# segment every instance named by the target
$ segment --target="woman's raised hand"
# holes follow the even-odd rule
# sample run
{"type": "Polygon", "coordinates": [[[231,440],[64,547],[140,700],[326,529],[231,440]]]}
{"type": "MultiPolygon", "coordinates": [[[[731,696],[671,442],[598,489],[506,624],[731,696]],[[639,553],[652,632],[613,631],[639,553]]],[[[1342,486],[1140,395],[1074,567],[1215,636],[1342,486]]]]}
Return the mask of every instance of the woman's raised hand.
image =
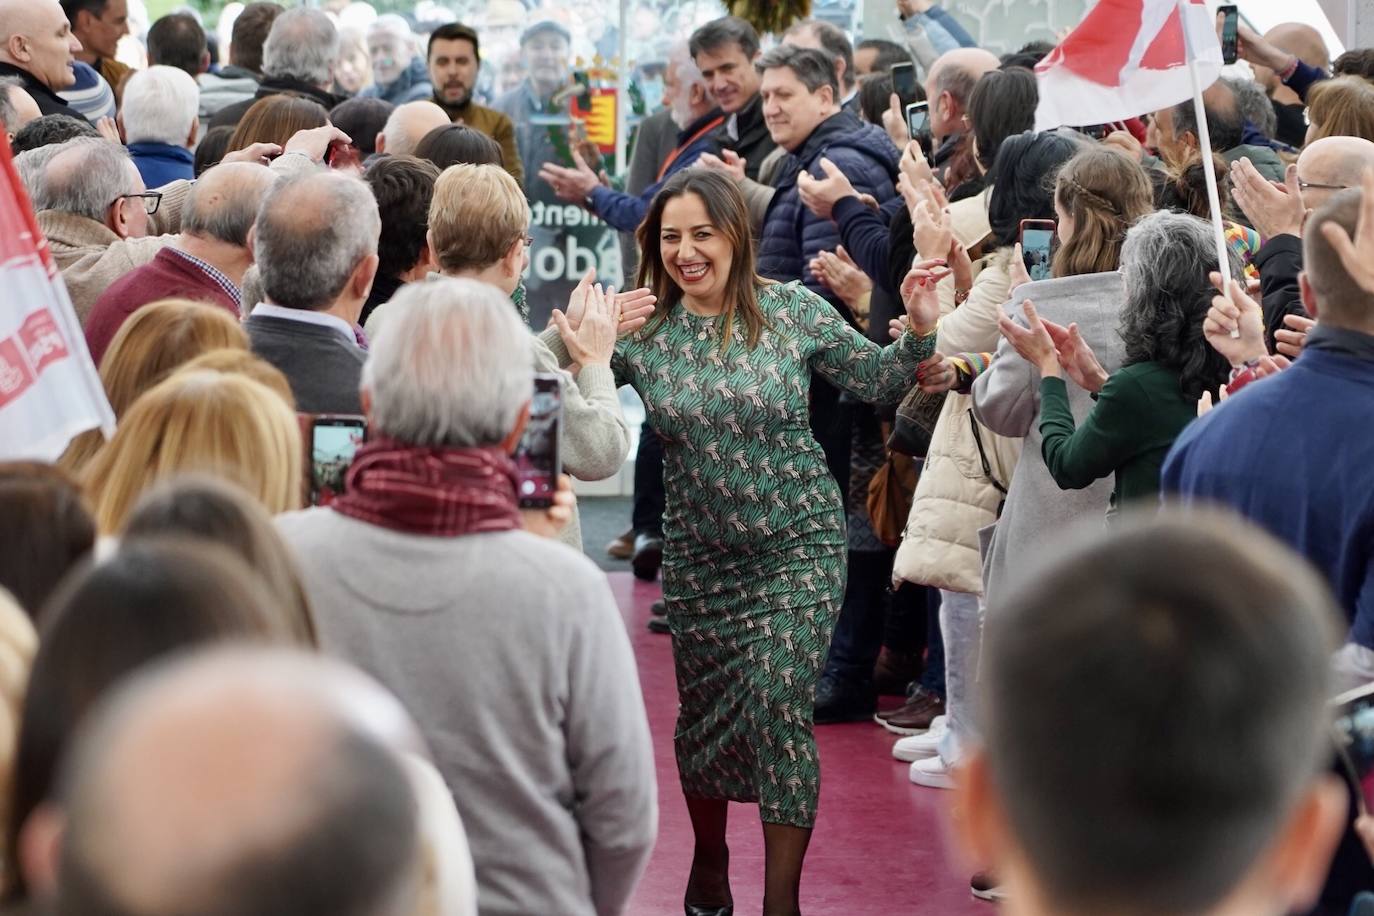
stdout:
{"type": "Polygon", "coordinates": [[[583,297],[583,313],[579,324],[575,329],[566,315],[560,310],[555,309],[552,314],[553,320],[573,361],[583,366],[596,365],[608,366],[614,352],[620,320],[620,309],[614,288],[607,289],[596,283],[586,287],[583,297]]]}
{"type": "Polygon", "coordinates": [[[1022,304],[1028,327],[1022,327],[1006,314],[1000,316],[998,322],[1000,331],[1022,357],[1038,368],[1043,376],[1060,376],[1061,368],[1054,340],[1029,299],[1022,304]]]}
{"type": "Polygon", "coordinates": [[[943,258],[917,261],[902,283],[901,294],[910,323],[910,330],[918,336],[927,336],[936,330],[940,317],[940,307],[936,286],[938,282],[952,273],[943,258]]]}

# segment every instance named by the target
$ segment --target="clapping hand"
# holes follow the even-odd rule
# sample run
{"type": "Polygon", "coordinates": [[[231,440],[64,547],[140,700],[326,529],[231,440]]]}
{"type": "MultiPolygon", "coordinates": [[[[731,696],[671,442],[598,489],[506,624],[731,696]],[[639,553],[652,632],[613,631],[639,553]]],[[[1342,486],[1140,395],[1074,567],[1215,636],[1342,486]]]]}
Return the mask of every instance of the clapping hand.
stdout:
{"type": "Polygon", "coordinates": [[[1316,325],[1316,321],[1308,317],[1295,314],[1289,314],[1284,317],[1285,328],[1276,330],[1274,334],[1277,354],[1290,359],[1296,359],[1301,355],[1309,331],[1316,325]]]}
{"type": "Polygon", "coordinates": [[[1287,167],[1284,186],[1278,186],[1264,178],[1247,158],[1242,157],[1233,166],[1230,173],[1233,199],[1259,234],[1267,239],[1286,234],[1297,236],[1301,234],[1306,212],[1302,199],[1295,164],[1287,167]]]}
{"type": "MultiPolygon", "coordinates": [[[[623,337],[643,327],[654,312],[656,298],[649,288],[643,287],[616,294],[615,299],[619,308],[620,318],[618,336],[623,337]]],[[[595,269],[588,269],[570,295],[565,316],[571,329],[577,331],[582,320],[588,292],[597,279],[595,269]]]]}
{"type": "Polygon", "coordinates": [[[743,182],[746,176],[745,161],[736,152],[726,149],[719,156],[709,153],[702,154],[697,161],[697,165],[704,168],[721,172],[732,178],[737,184],[743,182]]]}
{"type": "Polygon", "coordinates": [[[873,286],[872,281],[853,260],[843,246],[839,246],[835,252],[822,251],[811,261],[809,266],[815,278],[837,295],[857,316],[858,312],[856,305],[865,293],[871,293],[873,286]]]}
{"type": "Polygon", "coordinates": [[[812,213],[823,219],[830,219],[834,205],[844,197],[857,196],[857,192],[848,178],[832,161],[823,156],[818,163],[825,177],[818,178],[802,170],[796,182],[801,201],[812,213]]]}
{"type": "Polygon", "coordinates": [[[901,293],[912,332],[919,336],[927,336],[936,330],[940,316],[940,307],[936,286],[938,282],[952,274],[943,258],[919,261],[909,272],[901,285],[901,293]]]}
{"type": "Polygon", "coordinates": [[[1009,315],[1003,314],[998,319],[999,330],[1021,356],[1039,369],[1043,377],[1059,377],[1062,371],[1054,340],[1030,300],[1024,300],[1023,305],[1027,326],[1022,328],[1009,315]]]}
{"type": "Polygon", "coordinates": [[[899,186],[908,204],[913,224],[913,243],[920,258],[944,258],[950,251],[954,242],[952,224],[944,196],[937,184],[925,183],[918,187],[911,188],[904,175],[899,178],[899,186]]]}
{"type": "Polygon", "coordinates": [[[1355,236],[1353,240],[1342,226],[1330,220],[1323,224],[1321,230],[1324,237],[1337,253],[1345,269],[1366,293],[1374,294],[1374,169],[1364,171],[1362,178],[1363,197],[1360,208],[1355,236]]]}
{"type": "Polygon", "coordinates": [[[567,316],[561,310],[555,309],[552,314],[552,320],[557,327],[572,360],[581,366],[598,365],[608,366],[615,349],[620,313],[614,288],[606,289],[599,285],[580,285],[575,292],[582,293],[582,314],[578,327],[574,330],[567,316]]]}
{"type": "Polygon", "coordinates": [[[1108,374],[1082,336],[1076,323],[1070,323],[1067,328],[1042,318],[1042,323],[1054,342],[1059,362],[1064,372],[1076,385],[1090,392],[1099,392],[1108,380],[1108,374]]]}

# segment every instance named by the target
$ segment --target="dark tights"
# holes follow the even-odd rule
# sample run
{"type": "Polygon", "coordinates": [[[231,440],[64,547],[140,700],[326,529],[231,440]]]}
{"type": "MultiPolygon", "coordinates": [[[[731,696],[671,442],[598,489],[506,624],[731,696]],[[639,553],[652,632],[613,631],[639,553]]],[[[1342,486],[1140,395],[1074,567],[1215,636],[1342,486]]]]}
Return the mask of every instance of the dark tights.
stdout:
{"type": "MultiPolygon", "coordinates": [[[[728,871],[729,854],[726,838],[728,801],[687,797],[686,801],[695,837],[694,855],[685,897],[686,902],[699,905],[720,905],[732,903],[728,871]]],[[[811,836],[811,829],[779,824],[763,823],[765,851],[765,886],[762,916],[800,916],[799,896],[802,867],[811,836]]]]}

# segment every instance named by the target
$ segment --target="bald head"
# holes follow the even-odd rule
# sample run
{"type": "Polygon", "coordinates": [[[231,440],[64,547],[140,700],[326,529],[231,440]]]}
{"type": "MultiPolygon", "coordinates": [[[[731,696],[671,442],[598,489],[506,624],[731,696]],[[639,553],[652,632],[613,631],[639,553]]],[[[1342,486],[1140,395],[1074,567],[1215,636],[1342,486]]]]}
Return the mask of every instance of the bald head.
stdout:
{"type": "Polygon", "coordinates": [[[58,874],[55,912],[60,916],[100,912],[157,916],[193,912],[249,916],[326,913],[342,916],[391,916],[409,911],[417,891],[417,809],[407,776],[394,753],[348,718],[327,695],[328,663],[294,653],[235,649],[189,658],[138,676],[94,712],[63,771],[63,799],[68,826],[58,874]]]}
{"type": "Polygon", "coordinates": [[[182,225],[183,233],[244,248],[249,245],[249,234],[262,201],[275,182],[277,176],[267,167],[254,163],[225,163],[207,170],[191,188],[183,208],[182,225]]]}
{"type": "Polygon", "coordinates": [[[930,109],[929,120],[933,137],[938,141],[961,130],[963,116],[966,112],[968,100],[979,78],[985,73],[997,69],[1001,62],[991,52],[978,48],[959,48],[942,54],[930,68],[927,74],[925,87],[930,109]]]}
{"type": "Polygon", "coordinates": [[[1264,38],[1271,44],[1290,54],[1294,54],[1309,65],[1326,70],[1330,66],[1329,53],[1321,33],[1311,25],[1295,22],[1279,23],[1264,34],[1264,38]]]}
{"type": "MultiPolygon", "coordinates": [[[[1265,40],[1279,49],[1295,56],[1309,64],[1324,69],[1329,69],[1329,53],[1320,32],[1308,24],[1294,22],[1279,23],[1264,34],[1265,40]]],[[[1284,88],[1282,82],[1274,71],[1261,65],[1252,64],[1255,80],[1271,95],[1284,88]]],[[[1288,101],[1297,101],[1296,96],[1288,101]]]]}
{"type": "Polygon", "coordinates": [[[70,23],[57,0],[0,0],[0,61],[23,69],[55,91],[67,88],[75,82],[72,66],[75,52],[81,50],[81,44],[71,33],[70,23]]]}
{"type": "Polygon", "coordinates": [[[436,104],[430,101],[414,101],[399,106],[391,114],[376,141],[377,152],[392,155],[413,155],[421,139],[433,129],[447,125],[451,122],[447,114],[436,104]]]}
{"type": "Polygon", "coordinates": [[[1323,206],[1339,189],[1360,187],[1362,176],[1366,170],[1374,168],[1374,143],[1364,138],[1345,136],[1333,136],[1314,141],[1306,147],[1296,161],[1299,181],[1335,186],[1331,188],[1309,187],[1302,191],[1304,206],[1311,211],[1323,206]]]}

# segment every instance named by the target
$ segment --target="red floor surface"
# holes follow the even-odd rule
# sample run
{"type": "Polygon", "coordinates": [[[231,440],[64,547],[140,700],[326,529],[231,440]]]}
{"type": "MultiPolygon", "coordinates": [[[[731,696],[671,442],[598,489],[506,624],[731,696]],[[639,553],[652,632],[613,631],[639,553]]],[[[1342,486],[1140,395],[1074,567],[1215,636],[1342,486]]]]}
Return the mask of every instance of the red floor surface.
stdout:
{"type": "MultiPolygon", "coordinates": [[[[805,916],[995,916],[996,909],[969,896],[966,870],[958,864],[945,831],[946,792],[913,786],[907,779],[907,766],[890,758],[892,737],[872,723],[818,727],[817,737],[822,763],[822,793],[820,815],[806,863],[801,905],[805,916]]],[[[679,916],[692,852],[692,832],[678,784],[672,742],[677,700],[669,637],[647,632],[648,605],[659,597],[659,585],[642,583],[626,572],[609,575],[635,650],[655,746],[660,798],[660,830],[654,854],[629,909],[630,916],[679,916]]],[[[756,807],[732,804],[730,830],[732,888],[738,916],[751,916],[761,911],[763,867],[762,839],[756,807]]]]}

